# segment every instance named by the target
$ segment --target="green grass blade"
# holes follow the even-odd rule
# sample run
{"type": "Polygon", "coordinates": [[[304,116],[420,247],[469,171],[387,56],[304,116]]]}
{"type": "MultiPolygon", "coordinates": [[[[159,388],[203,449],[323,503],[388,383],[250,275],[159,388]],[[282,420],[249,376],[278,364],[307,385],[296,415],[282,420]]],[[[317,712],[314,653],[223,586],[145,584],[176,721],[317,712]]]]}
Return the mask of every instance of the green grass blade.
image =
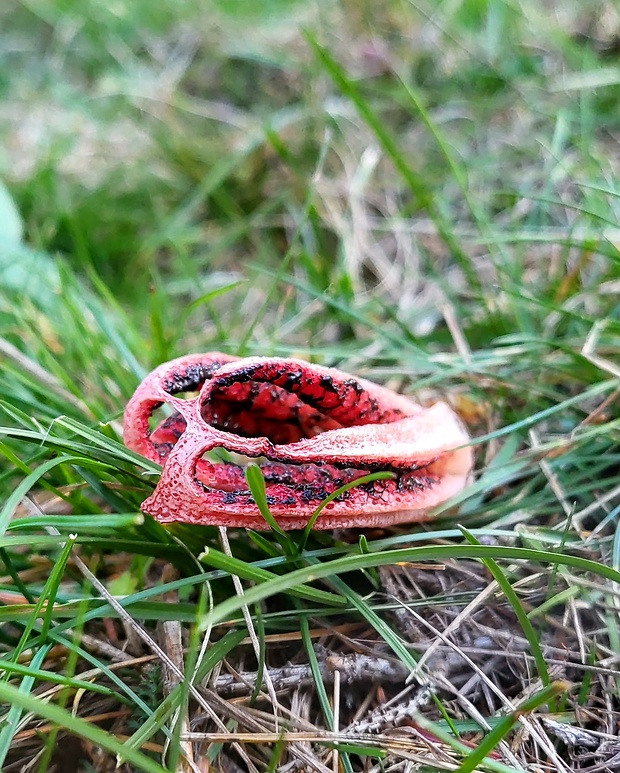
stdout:
{"type": "Polygon", "coordinates": [[[18,505],[35,484],[49,471],[61,465],[79,462],[89,465],[98,464],[86,458],[70,455],[65,455],[51,459],[41,465],[24,479],[20,483],[9,497],[0,511],[0,536],[4,535],[7,529],[9,523],[18,505]]]}
{"type": "Polygon", "coordinates": [[[120,760],[126,761],[146,773],[169,773],[166,769],[150,758],[138,751],[127,746],[119,741],[111,734],[90,723],[84,721],[70,712],[51,703],[40,700],[31,695],[25,694],[12,685],[0,682],[0,701],[19,708],[24,711],[37,715],[63,728],[68,732],[83,738],[118,756],[120,760]]]}
{"type": "Polygon", "coordinates": [[[452,232],[432,193],[423,176],[414,171],[408,162],[404,153],[400,148],[395,137],[353,81],[330,55],[326,48],[322,47],[308,32],[306,38],[324,68],[340,91],[352,101],[360,115],[374,133],[382,147],[416,198],[419,208],[428,211],[449,251],[462,267],[472,288],[481,291],[481,284],[469,258],[462,249],[458,241],[452,232]]]}
{"type": "MultiPolygon", "coordinates": [[[[138,749],[152,737],[157,732],[164,729],[165,723],[178,707],[183,697],[183,685],[179,684],[174,689],[161,703],[150,716],[142,723],[140,727],[125,743],[126,748],[138,749]]],[[[234,630],[228,632],[209,648],[205,657],[199,665],[194,681],[195,684],[200,684],[211,670],[229,654],[247,635],[244,630],[234,630]]]]}
{"type": "Polygon", "coordinates": [[[297,547],[297,554],[300,555],[304,550],[311,532],[317,519],[325,507],[336,499],[343,493],[358,486],[377,480],[392,479],[396,476],[390,472],[378,472],[363,476],[347,483],[337,489],[324,499],[314,512],[308,522],[303,532],[302,537],[297,547]]]}
{"type": "Polygon", "coordinates": [[[523,715],[531,712],[540,706],[552,702],[557,696],[566,692],[570,686],[567,682],[559,682],[551,683],[521,704],[519,710],[503,718],[485,737],[478,745],[476,749],[468,754],[455,773],[471,773],[484,762],[486,757],[491,753],[508,734],[523,715]]]}
{"type": "Polygon", "coordinates": [[[526,560],[541,563],[560,564],[579,568],[586,572],[590,572],[616,582],[620,582],[620,573],[598,562],[576,556],[561,555],[545,551],[501,546],[467,545],[451,545],[449,546],[427,546],[358,555],[351,555],[321,564],[302,568],[285,575],[271,579],[247,590],[243,599],[232,597],[222,602],[206,615],[201,624],[203,628],[221,622],[244,605],[259,601],[279,593],[294,592],[301,595],[303,584],[309,582],[351,571],[401,562],[417,562],[427,560],[440,562],[452,558],[464,558],[526,560]]]}
{"type": "MultiPolygon", "coordinates": [[[[15,734],[18,730],[21,719],[24,712],[22,706],[14,702],[10,702],[7,714],[3,717],[3,725],[0,731],[0,771],[4,768],[6,757],[11,748],[15,734]]],[[[38,670],[50,651],[52,645],[47,645],[42,647],[34,655],[31,662],[31,669],[38,670]]],[[[18,692],[23,695],[28,695],[35,686],[35,676],[32,674],[28,674],[21,680],[18,692]]]]}
{"type": "Polygon", "coordinates": [[[58,673],[4,660],[0,660],[0,671],[30,676],[34,679],[44,681],[48,681],[57,684],[66,686],[76,690],[79,689],[95,692],[107,695],[115,695],[114,691],[107,687],[91,682],[83,681],[79,679],[68,677],[58,673]]]}
{"type": "MultiPolygon", "coordinates": [[[[483,562],[498,584],[512,608],[530,645],[538,673],[544,687],[548,686],[551,681],[539,638],[523,605],[506,576],[495,560],[487,557],[483,562]]],[[[464,527],[460,527],[463,534],[471,545],[480,545],[479,541],[464,527]]]]}
{"type": "Polygon", "coordinates": [[[291,539],[288,535],[278,524],[276,519],[270,511],[267,500],[265,479],[259,465],[251,463],[246,466],[245,472],[245,476],[253,498],[261,514],[272,530],[277,536],[280,543],[287,554],[290,555],[294,552],[294,545],[291,539]]]}
{"type": "MultiPolygon", "coordinates": [[[[242,578],[259,582],[272,581],[276,576],[271,572],[251,565],[241,560],[225,554],[213,548],[206,548],[200,557],[201,561],[215,568],[223,570],[232,575],[236,575],[242,578]]],[[[320,604],[327,604],[331,606],[342,606],[346,604],[344,600],[335,594],[312,588],[294,585],[287,589],[291,594],[320,604]]]]}
{"type": "Polygon", "coordinates": [[[69,538],[63,546],[58,559],[55,563],[39,597],[34,606],[17,645],[12,654],[12,658],[15,663],[27,647],[32,646],[30,638],[33,631],[38,627],[40,617],[43,610],[43,623],[38,638],[41,642],[45,642],[51,624],[54,603],[60,582],[65,570],[66,564],[74,544],[74,540],[69,538]]]}

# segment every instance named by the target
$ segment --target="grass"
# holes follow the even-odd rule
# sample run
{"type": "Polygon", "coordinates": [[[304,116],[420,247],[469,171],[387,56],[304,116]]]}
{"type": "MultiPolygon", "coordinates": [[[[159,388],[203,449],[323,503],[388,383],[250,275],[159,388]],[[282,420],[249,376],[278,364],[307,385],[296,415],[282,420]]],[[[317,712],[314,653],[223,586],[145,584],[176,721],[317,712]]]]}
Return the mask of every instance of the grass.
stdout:
{"type": "MultiPolygon", "coordinates": [[[[10,0],[0,8],[0,176],[0,604],[0,766],[4,771],[71,771],[131,771],[289,771],[582,770],[612,762],[620,701],[618,664],[619,496],[620,193],[618,179],[618,12],[611,1],[334,2],[96,2],[10,0]],[[293,355],[343,368],[429,401],[448,399],[475,437],[477,480],[424,525],[357,532],[262,533],[158,524],[139,510],[157,480],[158,466],[125,449],[119,437],[124,405],[143,376],[160,361],[208,349],[238,354],[293,355]],[[245,673],[248,687],[228,696],[223,676],[245,673]],[[298,685],[283,687],[287,667],[306,668],[298,685]],[[386,659],[398,673],[392,682],[381,670],[386,659]],[[376,667],[359,675],[362,655],[376,667]]],[[[250,466],[247,477],[260,502],[260,477],[250,466]]]]}

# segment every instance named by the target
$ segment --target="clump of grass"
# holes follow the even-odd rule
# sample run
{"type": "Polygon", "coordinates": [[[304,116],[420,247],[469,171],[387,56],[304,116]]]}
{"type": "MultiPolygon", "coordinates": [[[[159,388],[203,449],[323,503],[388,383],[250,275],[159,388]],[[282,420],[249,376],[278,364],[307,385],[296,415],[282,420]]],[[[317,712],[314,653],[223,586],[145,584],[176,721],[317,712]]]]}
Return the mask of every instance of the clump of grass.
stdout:
{"type": "Polygon", "coordinates": [[[0,510],[0,768],[69,771],[70,765],[111,770],[119,757],[125,770],[383,770],[523,770],[534,764],[563,772],[612,763],[619,702],[617,584],[620,579],[618,441],[618,224],[617,155],[612,149],[619,83],[608,63],[618,21],[613,3],[564,2],[548,15],[534,3],[322,4],[201,4],[88,3],[69,9],[58,0],[10,4],[1,9],[0,136],[9,151],[0,161],[6,188],[0,189],[0,477],[3,495],[0,510]],[[448,399],[473,431],[478,470],[475,482],[425,525],[366,532],[278,534],[158,525],[138,509],[157,479],[158,467],[124,448],[119,437],[123,407],[139,380],[157,363],[190,351],[215,349],[238,354],[294,354],[388,383],[423,400],[448,399]]]}

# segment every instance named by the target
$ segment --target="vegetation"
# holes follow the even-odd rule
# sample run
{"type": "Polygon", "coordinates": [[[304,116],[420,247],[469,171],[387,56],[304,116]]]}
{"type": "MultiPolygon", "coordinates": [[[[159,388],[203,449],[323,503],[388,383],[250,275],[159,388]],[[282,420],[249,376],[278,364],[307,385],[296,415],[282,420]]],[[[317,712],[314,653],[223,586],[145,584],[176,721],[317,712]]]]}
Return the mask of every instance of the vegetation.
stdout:
{"type": "Polygon", "coordinates": [[[0,8],[0,169],[4,183],[0,190],[0,527],[0,769],[9,771],[113,771],[119,759],[124,771],[544,771],[613,770],[618,756],[620,622],[619,264],[620,13],[612,0],[421,0],[409,1],[179,0],[154,4],[145,0],[6,0],[0,8]],[[156,364],[187,352],[213,350],[238,354],[295,355],[389,384],[426,402],[448,399],[475,436],[477,480],[427,524],[371,532],[255,533],[157,524],[138,509],[156,481],[158,467],[127,450],[120,441],[123,407],[142,377],[156,364]]]}

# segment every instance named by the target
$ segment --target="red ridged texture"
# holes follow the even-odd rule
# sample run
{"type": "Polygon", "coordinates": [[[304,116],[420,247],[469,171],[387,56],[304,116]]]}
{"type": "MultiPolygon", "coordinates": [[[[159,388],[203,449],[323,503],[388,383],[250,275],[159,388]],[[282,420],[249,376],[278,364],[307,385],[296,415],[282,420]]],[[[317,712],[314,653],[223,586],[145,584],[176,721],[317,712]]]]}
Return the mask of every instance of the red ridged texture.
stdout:
{"type": "Polygon", "coordinates": [[[217,462],[219,450],[257,459],[265,478],[267,499],[271,512],[283,529],[302,529],[320,503],[335,489],[372,471],[389,470],[396,478],[363,484],[342,494],[322,511],[313,528],[380,526],[429,519],[429,510],[460,491],[467,483],[472,465],[472,450],[465,445],[470,440],[459,419],[444,402],[425,409],[403,395],[338,370],[291,359],[255,357],[242,359],[215,352],[185,356],[161,365],[144,379],[126,407],[123,436],[127,447],[164,466],[156,491],[142,504],[142,509],[160,521],[268,529],[251,495],[244,475],[243,460],[217,462]],[[167,403],[170,415],[151,428],[153,411],[167,403]],[[184,399],[177,395],[194,392],[198,395],[184,399]]]}

